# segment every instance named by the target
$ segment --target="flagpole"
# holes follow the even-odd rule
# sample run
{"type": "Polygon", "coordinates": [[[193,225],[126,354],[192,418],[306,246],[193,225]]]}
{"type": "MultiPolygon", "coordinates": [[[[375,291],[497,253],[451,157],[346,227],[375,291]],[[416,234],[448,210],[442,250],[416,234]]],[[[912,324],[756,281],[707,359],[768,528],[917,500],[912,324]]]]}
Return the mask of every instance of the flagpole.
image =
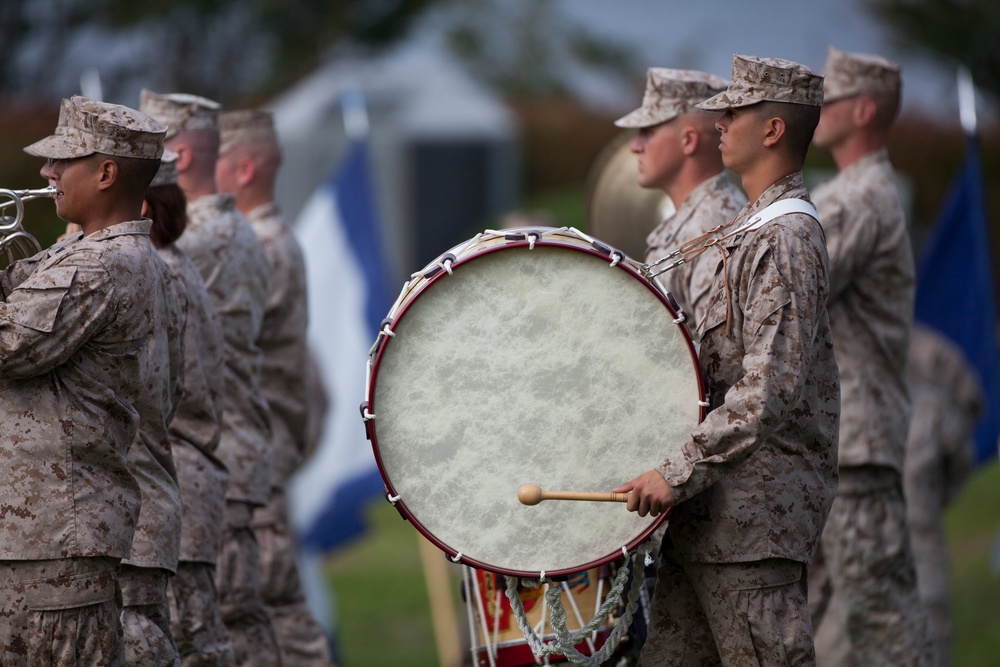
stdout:
{"type": "Polygon", "coordinates": [[[960,64],[957,75],[957,86],[959,106],[960,121],[966,136],[975,136],[977,129],[976,100],[974,83],[969,69],[960,64]]]}
{"type": "Polygon", "coordinates": [[[462,652],[459,628],[453,595],[453,579],[450,573],[451,566],[447,561],[446,555],[421,535],[418,531],[414,531],[418,544],[428,595],[433,631],[440,667],[460,667],[462,663],[462,652]]]}
{"type": "Polygon", "coordinates": [[[95,67],[91,67],[82,71],[80,77],[80,88],[81,94],[85,97],[95,101],[103,101],[103,90],[99,70],[95,67]]]}
{"type": "Polygon", "coordinates": [[[370,124],[363,90],[356,87],[352,87],[341,91],[340,100],[346,136],[352,143],[366,140],[370,132],[370,124]]]}

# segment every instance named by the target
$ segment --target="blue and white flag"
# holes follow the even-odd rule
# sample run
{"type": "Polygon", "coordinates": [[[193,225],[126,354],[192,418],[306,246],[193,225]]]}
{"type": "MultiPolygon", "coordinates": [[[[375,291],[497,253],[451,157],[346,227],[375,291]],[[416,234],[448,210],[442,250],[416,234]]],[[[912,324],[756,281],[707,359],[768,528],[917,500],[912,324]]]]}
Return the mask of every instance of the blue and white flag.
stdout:
{"type": "Polygon", "coordinates": [[[305,468],[294,477],[291,489],[292,516],[303,548],[312,551],[327,551],[364,533],[363,511],[366,504],[385,490],[358,408],[364,398],[368,353],[376,337],[380,320],[388,313],[393,299],[389,292],[365,140],[353,138],[347,152],[330,178],[319,187],[300,213],[295,229],[305,255],[309,299],[309,340],[331,401],[320,444],[305,468]]]}
{"type": "Polygon", "coordinates": [[[997,340],[997,325],[992,264],[978,143],[974,133],[967,137],[965,162],[953,183],[935,225],[926,241],[918,263],[915,318],[940,331],[960,346],[978,375],[984,395],[983,414],[975,432],[976,463],[995,460],[1000,432],[1000,353],[997,340]]]}

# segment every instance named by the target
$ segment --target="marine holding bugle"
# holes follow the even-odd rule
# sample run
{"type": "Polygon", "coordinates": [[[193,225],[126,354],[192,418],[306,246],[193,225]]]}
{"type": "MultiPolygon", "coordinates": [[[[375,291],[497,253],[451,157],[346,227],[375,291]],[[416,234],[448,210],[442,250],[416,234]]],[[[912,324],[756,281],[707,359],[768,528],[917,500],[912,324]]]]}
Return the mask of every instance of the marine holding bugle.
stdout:
{"type": "Polygon", "coordinates": [[[5,254],[8,265],[16,260],[32,256],[40,251],[41,247],[36,238],[23,228],[24,212],[24,202],[40,198],[54,198],[57,190],[51,186],[47,188],[15,190],[0,188],[0,253],[5,254]],[[5,210],[12,206],[15,210],[13,216],[7,214],[5,210]]]}

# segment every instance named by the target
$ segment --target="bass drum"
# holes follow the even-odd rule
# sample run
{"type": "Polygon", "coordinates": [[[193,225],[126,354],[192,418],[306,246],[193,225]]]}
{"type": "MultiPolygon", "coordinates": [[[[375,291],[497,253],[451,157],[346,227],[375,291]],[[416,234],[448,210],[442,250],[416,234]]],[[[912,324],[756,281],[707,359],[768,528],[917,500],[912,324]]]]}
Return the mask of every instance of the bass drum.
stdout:
{"type": "Polygon", "coordinates": [[[518,487],[531,482],[550,490],[607,491],[657,466],[689,440],[691,430],[704,416],[704,392],[693,343],[664,296],[640,274],[641,265],[576,230],[544,228],[487,232],[451,250],[412,278],[395,304],[371,353],[367,401],[362,407],[374,452],[390,498],[405,518],[456,562],[500,574],[538,578],[568,576],[607,564],[643,543],[665,519],[628,512],[623,503],[548,501],[529,507],[518,502],[518,487]]]}

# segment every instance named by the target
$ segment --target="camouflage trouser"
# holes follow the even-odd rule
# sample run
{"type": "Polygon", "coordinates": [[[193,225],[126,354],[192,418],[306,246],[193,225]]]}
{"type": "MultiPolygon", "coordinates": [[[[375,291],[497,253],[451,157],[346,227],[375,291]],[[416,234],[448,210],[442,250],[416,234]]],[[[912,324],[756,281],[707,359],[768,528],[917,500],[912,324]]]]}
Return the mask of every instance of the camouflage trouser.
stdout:
{"type": "Polygon", "coordinates": [[[170,607],[171,626],[183,667],[232,667],[236,664],[233,648],[227,629],[222,622],[215,583],[215,566],[209,563],[186,561],[179,561],[176,576],[171,578],[168,588],[168,599],[170,607]]]}
{"type": "Polygon", "coordinates": [[[665,539],[650,614],[648,633],[638,664],[650,667],[675,666],[703,667],[721,665],[736,667],[746,665],[810,665],[814,659],[811,625],[806,600],[804,565],[791,560],[771,559],[755,562],[720,564],[687,562],[677,558],[668,535],[665,539]]]}
{"type": "Polygon", "coordinates": [[[0,561],[0,665],[7,667],[25,667],[37,665],[75,665],[99,667],[121,667],[124,663],[123,641],[120,619],[121,600],[116,569],[117,559],[95,558],[72,558],[68,559],[35,561],[0,561]]]}
{"type": "Polygon", "coordinates": [[[259,547],[250,524],[253,507],[247,503],[226,501],[226,525],[216,571],[216,584],[219,596],[219,606],[223,621],[230,634],[236,658],[236,664],[242,667],[275,667],[281,664],[279,651],[272,626],[261,597],[259,547]]]}
{"type": "Polygon", "coordinates": [[[889,468],[865,467],[841,469],[838,491],[823,533],[820,552],[810,572],[810,605],[817,634],[817,662],[823,665],[930,665],[933,659],[935,648],[928,637],[926,612],[919,598],[899,476],[889,468]]]}
{"type": "Polygon", "coordinates": [[[937,648],[937,664],[943,666],[950,665],[953,646],[954,633],[951,617],[950,568],[947,544],[940,515],[925,525],[911,525],[911,543],[915,561],[918,580],[918,591],[928,613],[929,631],[931,640],[937,648]]]}
{"type": "Polygon", "coordinates": [[[119,575],[122,594],[122,606],[121,617],[125,647],[125,665],[137,667],[179,667],[181,663],[177,648],[174,643],[170,625],[170,615],[166,592],[169,574],[163,570],[122,565],[119,575]]]}
{"type": "Polygon", "coordinates": [[[274,506],[255,510],[253,528],[260,550],[262,596],[276,634],[283,667],[327,667],[332,665],[327,636],[323,628],[313,616],[302,593],[293,540],[282,512],[274,512],[274,506]]]}

